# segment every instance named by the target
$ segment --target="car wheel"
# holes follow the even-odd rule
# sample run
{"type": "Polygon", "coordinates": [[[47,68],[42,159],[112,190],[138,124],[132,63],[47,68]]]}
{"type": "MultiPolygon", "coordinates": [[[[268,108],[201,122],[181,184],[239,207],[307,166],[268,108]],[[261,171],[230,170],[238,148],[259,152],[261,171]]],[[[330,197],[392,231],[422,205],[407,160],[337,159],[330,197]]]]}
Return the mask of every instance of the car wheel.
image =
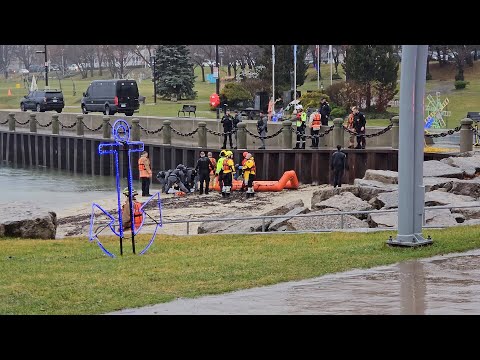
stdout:
{"type": "Polygon", "coordinates": [[[88,110],[87,112],[86,109],[84,105],[82,105],[81,108],[83,114],[88,114],[88,110]]]}
{"type": "Polygon", "coordinates": [[[107,115],[113,115],[110,110],[110,108],[107,104],[105,107],[105,111],[104,114],[107,115]]]}
{"type": "Polygon", "coordinates": [[[57,113],[61,113],[63,109],[57,109],[57,111],[56,109],[57,113]]]}
{"type": "Polygon", "coordinates": [[[21,111],[26,111],[26,109],[24,103],[21,103],[20,107],[21,109],[21,111]]]}
{"type": "Polygon", "coordinates": [[[36,110],[37,112],[41,112],[41,108],[40,104],[37,104],[36,106],[36,110]]]}

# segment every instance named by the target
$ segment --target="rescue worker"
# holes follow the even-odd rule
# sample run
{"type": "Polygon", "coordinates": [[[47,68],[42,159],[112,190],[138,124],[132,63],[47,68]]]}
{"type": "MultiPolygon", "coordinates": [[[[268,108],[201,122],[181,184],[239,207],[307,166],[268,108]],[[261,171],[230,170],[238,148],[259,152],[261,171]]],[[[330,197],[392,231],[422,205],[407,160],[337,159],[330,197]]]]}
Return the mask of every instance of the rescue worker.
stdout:
{"type": "Polygon", "coordinates": [[[175,170],[171,171],[167,179],[167,184],[165,187],[165,193],[169,193],[167,192],[172,188],[178,187],[179,189],[187,194],[190,192],[185,186],[184,184],[185,178],[185,174],[182,167],[177,167],[175,170]]]}
{"type": "Polygon", "coordinates": [[[337,145],[337,151],[334,152],[331,157],[331,163],[330,165],[332,170],[334,174],[334,178],[333,182],[334,188],[338,186],[339,187],[341,187],[342,179],[346,164],[346,154],[341,151],[341,145],[337,145]]]}
{"type": "Polygon", "coordinates": [[[208,157],[205,156],[205,151],[200,151],[200,157],[197,161],[196,167],[195,169],[199,175],[200,187],[200,195],[202,195],[204,190],[204,183],[205,185],[205,194],[208,195],[209,191],[209,184],[210,180],[209,175],[211,170],[212,171],[216,169],[213,166],[208,157]]]}
{"type": "Polygon", "coordinates": [[[321,116],[321,121],[322,125],[327,126],[328,126],[328,122],[330,117],[331,110],[326,98],[322,98],[321,101],[319,109],[319,112],[321,116]]]}
{"type": "Polygon", "coordinates": [[[307,116],[303,109],[299,109],[296,116],[296,123],[297,139],[295,149],[305,149],[305,132],[307,116]]]}
{"type": "Polygon", "coordinates": [[[225,155],[227,155],[226,156],[222,163],[223,174],[223,178],[222,197],[229,197],[231,193],[232,184],[233,180],[233,173],[235,170],[235,168],[233,160],[233,152],[229,151],[227,151],[225,155]]]}
{"type": "Polygon", "coordinates": [[[316,112],[313,112],[310,118],[311,120],[311,125],[310,123],[311,129],[312,139],[312,143],[311,147],[314,148],[318,148],[319,146],[319,136],[321,125],[321,115],[318,111],[314,111],[316,112]]]}
{"type": "Polygon", "coordinates": [[[246,198],[254,197],[254,193],[253,182],[255,180],[256,168],[255,162],[252,154],[248,153],[246,156],[246,161],[243,167],[244,177],[244,183],[247,188],[246,198]]]}
{"type": "MultiPolygon", "coordinates": [[[[353,107],[351,108],[352,112],[351,112],[348,117],[346,126],[347,128],[348,129],[353,132],[355,131],[354,126],[354,118],[353,107]]],[[[349,148],[353,149],[355,145],[355,135],[350,133],[349,140],[349,144],[348,148],[349,148]]]]}
{"type": "Polygon", "coordinates": [[[357,145],[354,149],[365,149],[366,143],[365,132],[367,131],[365,130],[366,124],[366,119],[364,114],[360,112],[357,106],[354,106],[352,109],[354,116],[353,124],[356,132],[357,141],[357,145]]]}
{"type": "MultiPolygon", "coordinates": [[[[140,209],[143,203],[138,202],[136,198],[138,194],[137,190],[132,189],[132,197],[133,205],[134,221],[135,233],[139,229],[142,224],[143,220],[143,214],[140,209]]],[[[131,219],[130,212],[129,199],[128,186],[122,191],[126,198],[125,201],[122,205],[122,219],[123,229],[126,230],[131,229],[131,219]]]]}
{"type": "Polygon", "coordinates": [[[147,151],[143,151],[138,161],[139,172],[139,176],[141,180],[142,186],[142,197],[148,197],[152,195],[149,192],[150,180],[152,176],[152,171],[149,158],[148,157],[148,153],[147,151]]]}
{"type": "Polygon", "coordinates": [[[163,170],[157,173],[156,177],[159,183],[160,183],[161,189],[163,192],[167,181],[167,171],[163,171],[163,170]]]}
{"type": "Polygon", "coordinates": [[[216,164],[216,160],[213,156],[212,152],[209,151],[207,154],[208,157],[213,166],[213,170],[211,170],[209,175],[210,179],[210,183],[214,188],[215,184],[216,177],[215,176],[216,164]]]}
{"type": "Polygon", "coordinates": [[[223,163],[226,158],[226,150],[222,150],[219,155],[221,155],[216,163],[216,169],[215,173],[217,176],[217,182],[219,185],[220,191],[222,192],[222,196],[224,196],[223,193],[223,185],[224,187],[223,180],[223,163]]]}

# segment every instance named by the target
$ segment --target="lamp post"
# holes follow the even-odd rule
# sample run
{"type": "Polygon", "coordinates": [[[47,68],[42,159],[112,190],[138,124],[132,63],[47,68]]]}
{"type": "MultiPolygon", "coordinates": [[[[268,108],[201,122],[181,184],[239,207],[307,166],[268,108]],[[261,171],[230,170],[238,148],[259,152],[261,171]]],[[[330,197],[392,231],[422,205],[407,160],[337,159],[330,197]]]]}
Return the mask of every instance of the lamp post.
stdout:
{"type": "Polygon", "coordinates": [[[45,59],[45,86],[48,87],[48,68],[47,51],[47,45],[44,45],[44,51],[41,51],[37,50],[36,53],[44,53],[45,59]]]}
{"type": "Polygon", "coordinates": [[[156,92],[157,94],[156,76],[156,55],[150,57],[150,60],[152,68],[152,74],[153,78],[152,80],[154,84],[154,103],[156,104],[157,99],[156,92]]]}
{"type": "MultiPolygon", "coordinates": [[[[216,92],[219,97],[220,87],[220,80],[219,62],[219,52],[218,45],[215,45],[216,55],[216,65],[217,69],[216,88],[216,92]]],[[[218,106],[217,105],[216,114],[217,119],[221,118],[220,117],[220,110],[218,106]]]]}

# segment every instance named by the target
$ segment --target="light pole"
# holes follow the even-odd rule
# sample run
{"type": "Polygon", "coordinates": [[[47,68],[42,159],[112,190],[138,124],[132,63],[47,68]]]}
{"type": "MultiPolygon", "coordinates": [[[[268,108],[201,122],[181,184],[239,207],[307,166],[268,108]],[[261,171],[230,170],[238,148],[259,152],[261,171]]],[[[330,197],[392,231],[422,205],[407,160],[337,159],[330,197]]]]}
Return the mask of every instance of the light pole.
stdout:
{"type": "MultiPolygon", "coordinates": [[[[215,45],[216,55],[216,65],[217,69],[216,88],[216,92],[219,97],[220,87],[220,80],[219,62],[219,54],[218,45],[215,45]]],[[[221,118],[220,117],[220,110],[218,106],[217,105],[216,114],[217,119],[221,118]]]]}
{"type": "Polygon", "coordinates": [[[44,51],[41,51],[37,50],[36,53],[44,53],[45,59],[45,86],[48,87],[48,68],[47,51],[47,45],[44,45],[44,51]]]}
{"type": "Polygon", "coordinates": [[[156,53],[155,55],[150,57],[150,60],[152,68],[152,74],[153,78],[152,80],[154,83],[154,103],[156,104],[157,99],[156,92],[157,94],[156,76],[156,53]]]}

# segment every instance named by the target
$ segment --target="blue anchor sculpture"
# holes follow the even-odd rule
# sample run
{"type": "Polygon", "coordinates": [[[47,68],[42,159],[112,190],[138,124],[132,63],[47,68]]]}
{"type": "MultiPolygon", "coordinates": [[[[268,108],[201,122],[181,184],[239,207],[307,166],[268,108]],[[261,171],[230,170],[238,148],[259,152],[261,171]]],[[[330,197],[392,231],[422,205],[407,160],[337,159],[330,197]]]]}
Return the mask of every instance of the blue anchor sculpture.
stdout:
{"type": "MultiPolygon", "coordinates": [[[[108,227],[120,239],[120,255],[123,255],[123,247],[124,231],[122,217],[121,192],[119,170],[119,151],[125,151],[128,164],[127,169],[128,193],[130,212],[130,219],[133,220],[134,208],[132,196],[132,173],[131,168],[130,153],[135,152],[140,152],[144,150],[144,143],[140,141],[130,141],[130,128],[128,124],[125,120],[119,119],[114,124],[112,128],[112,134],[115,142],[111,143],[100,143],[98,149],[99,155],[109,154],[113,154],[115,161],[118,211],[118,223],[114,216],[97,204],[93,202],[90,223],[89,242],[95,241],[105,254],[114,258],[114,254],[106,249],[98,237],[101,232],[108,227]],[[103,224],[94,230],[95,216],[95,209],[102,211],[110,220],[107,224],[103,224]]],[[[162,214],[161,207],[160,192],[156,192],[139,208],[142,215],[142,221],[137,230],[134,221],[131,221],[131,228],[132,250],[135,255],[135,236],[140,230],[144,224],[146,216],[153,220],[156,226],[152,236],[145,248],[140,251],[139,255],[144,254],[152,244],[159,228],[162,227],[162,214]],[[149,215],[145,210],[146,205],[152,200],[156,198],[159,214],[158,220],[149,215]]]]}

